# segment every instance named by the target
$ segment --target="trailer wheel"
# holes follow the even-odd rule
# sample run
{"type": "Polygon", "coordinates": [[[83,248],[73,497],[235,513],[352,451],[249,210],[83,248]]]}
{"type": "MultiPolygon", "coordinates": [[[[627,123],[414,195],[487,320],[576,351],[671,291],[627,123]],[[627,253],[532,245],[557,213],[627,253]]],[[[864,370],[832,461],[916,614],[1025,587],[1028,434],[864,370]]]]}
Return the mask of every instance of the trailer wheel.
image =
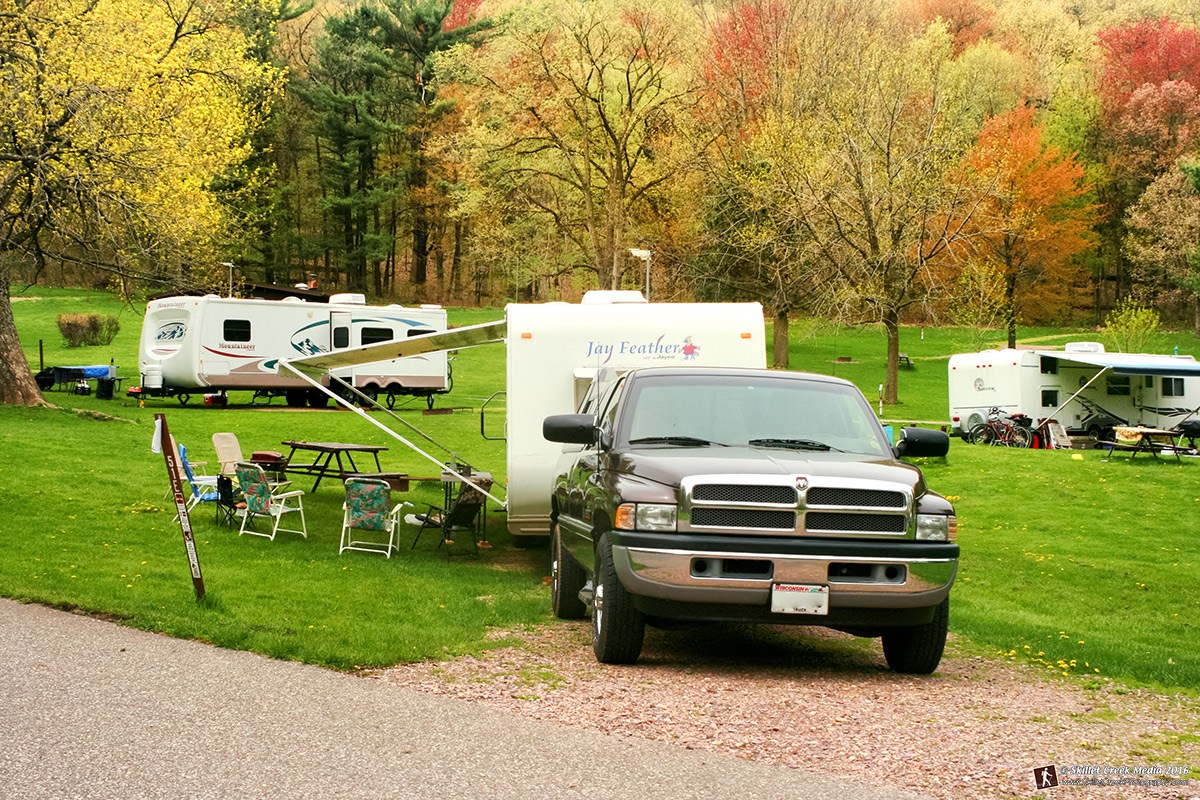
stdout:
{"type": "Polygon", "coordinates": [[[285,400],[288,407],[296,408],[305,406],[307,397],[305,389],[289,389],[285,391],[285,400]]]}
{"type": "Polygon", "coordinates": [[[579,592],[584,588],[587,578],[586,572],[563,545],[559,527],[556,523],[553,530],[551,549],[551,593],[552,611],[557,618],[568,620],[583,619],[586,615],[586,605],[579,597],[579,592]]]}
{"type": "Polygon", "coordinates": [[[324,408],[328,406],[329,398],[324,392],[316,389],[311,389],[307,391],[307,401],[309,406],[313,408],[324,408]]]}
{"type": "Polygon", "coordinates": [[[645,618],[634,605],[632,596],[621,584],[617,576],[612,556],[612,547],[609,535],[605,533],[600,538],[597,548],[594,588],[595,592],[592,617],[593,649],[598,662],[610,664],[634,664],[640,655],[644,638],[645,618]]]}

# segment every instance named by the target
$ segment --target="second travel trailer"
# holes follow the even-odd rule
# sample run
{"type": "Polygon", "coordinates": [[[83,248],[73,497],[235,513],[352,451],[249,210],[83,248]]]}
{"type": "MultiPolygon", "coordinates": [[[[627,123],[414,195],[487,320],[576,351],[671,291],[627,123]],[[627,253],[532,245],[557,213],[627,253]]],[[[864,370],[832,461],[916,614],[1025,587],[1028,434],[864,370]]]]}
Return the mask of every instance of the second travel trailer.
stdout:
{"type": "MultiPolygon", "coordinates": [[[[139,357],[143,391],[148,394],[177,396],[184,402],[190,394],[243,390],[254,391],[258,396],[285,395],[289,405],[325,405],[329,397],[290,374],[279,374],[279,361],[446,331],[447,312],[439,306],[368,306],[362,294],[334,294],[328,303],[307,302],[297,298],[274,300],[186,296],[160,298],[149,302],[142,330],[139,357]]],[[[424,396],[431,407],[434,395],[447,392],[452,385],[446,352],[434,352],[336,370],[332,373],[371,396],[383,396],[392,404],[398,395],[424,396]]]]}
{"type": "Polygon", "coordinates": [[[1113,426],[1128,425],[1171,429],[1187,419],[1195,419],[1200,402],[1200,364],[1190,355],[1108,353],[1100,343],[1080,342],[1067,344],[1062,350],[996,349],[950,356],[948,371],[949,408],[954,432],[962,436],[988,417],[989,410],[995,407],[1008,414],[1025,414],[1038,424],[1051,418],[1063,426],[1068,434],[1107,438],[1113,426]]]}

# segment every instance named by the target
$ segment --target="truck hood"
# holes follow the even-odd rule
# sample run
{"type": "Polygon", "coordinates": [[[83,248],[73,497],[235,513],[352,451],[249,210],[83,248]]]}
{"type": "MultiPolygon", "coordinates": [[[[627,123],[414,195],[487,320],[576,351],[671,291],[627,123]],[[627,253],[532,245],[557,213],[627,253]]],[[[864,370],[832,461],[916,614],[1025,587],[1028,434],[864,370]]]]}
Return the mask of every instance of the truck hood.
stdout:
{"type": "Polygon", "coordinates": [[[801,475],[811,477],[847,478],[889,481],[910,487],[917,498],[927,491],[920,470],[890,457],[870,459],[856,453],[819,452],[766,448],[733,447],[723,448],[665,448],[626,450],[619,454],[618,471],[667,486],[676,486],[684,477],[723,474],[778,476],[801,475]]]}

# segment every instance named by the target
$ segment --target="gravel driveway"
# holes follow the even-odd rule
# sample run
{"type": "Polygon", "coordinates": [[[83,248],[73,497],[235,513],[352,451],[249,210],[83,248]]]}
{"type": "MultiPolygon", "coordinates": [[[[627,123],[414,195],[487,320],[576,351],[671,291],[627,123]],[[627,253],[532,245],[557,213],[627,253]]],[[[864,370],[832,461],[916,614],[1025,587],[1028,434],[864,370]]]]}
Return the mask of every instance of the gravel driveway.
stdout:
{"type": "Polygon", "coordinates": [[[937,674],[928,677],[902,676],[886,670],[878,645],[823,630],[719,627],[672,631],[648,630],[645,654],[635,667],[607,667],[596,663],[590,651],[589,625],[563,622],[520,635],[524,643],[476,658],[402,666],[372,674],[391,683],[507,709],[538,719],[672,743],[694,750],[733,753],[750,760],[859,778],[948,799],[1009,797],[1200,798],[1200,700],[1126,689],[1101,680],[1084,683],[1044,677],[1042,671],[997,660],[957,655],[953,643],[937,674]],[[1105,785],[1034,791],[1033,769],[1047,765],[1095,767],[1105,785]],[[1190,781],[1148,785],[1145,777],[1102,772],[1106,769],[1170,767],[1190,768],[1190,781]]]}

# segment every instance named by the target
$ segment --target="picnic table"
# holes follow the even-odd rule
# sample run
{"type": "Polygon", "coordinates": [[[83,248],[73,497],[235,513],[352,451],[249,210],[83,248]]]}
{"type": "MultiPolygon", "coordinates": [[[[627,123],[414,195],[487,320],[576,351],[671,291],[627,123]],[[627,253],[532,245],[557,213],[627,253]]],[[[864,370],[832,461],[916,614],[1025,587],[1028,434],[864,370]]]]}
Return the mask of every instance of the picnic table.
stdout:
{"type": "Polygon", "coordinates": [[[1128,451],[1132,460],[1139,453],[1151,453],[1156,459],[1161,455],[1174,455],[1178,461],[1181,453],[1192,453],[1191,448],[1182,446],[1176,438],[1181,438],[1179,432],[1163,429],[1127,426],[1118,426],[1114,428],[1114,442],[1102,442],[1098,444],[1114,451],[1128,451]]]}
{"type": "Polygon", "coordinates": [[[281,442],[292,449],[286,459],[285,472],[317,476],[311,491],[315,492],[323,478],[330,473],[336,474],[343,482],[347,476],[362,474],[353,459],[353,455],[366,453],[374,457],[375,473],[383,473],[378,454],[388,448],[382,446],[335,442],[313,442],[289,440],[281,442]],[[316,453],[311,463],[295,463],[294,458],[298,451],[316,453]]]}

